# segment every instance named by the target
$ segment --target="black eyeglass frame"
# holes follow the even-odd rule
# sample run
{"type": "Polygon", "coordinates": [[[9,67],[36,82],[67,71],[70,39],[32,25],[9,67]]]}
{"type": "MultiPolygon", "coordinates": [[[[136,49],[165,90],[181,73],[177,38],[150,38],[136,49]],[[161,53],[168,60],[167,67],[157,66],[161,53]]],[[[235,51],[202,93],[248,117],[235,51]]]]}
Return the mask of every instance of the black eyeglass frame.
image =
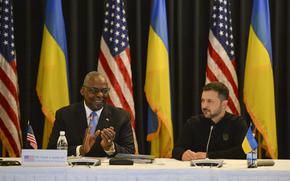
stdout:
{"type": "Polygon", "coordinates": [[[84,85],[82,86],[87,89],[90,93],[95,94],[97,94],[101,92],[103,94],[107,94],[110,90],[110,88],[106,87],[108,88],[103,88],[91,87],[84,85]]]}

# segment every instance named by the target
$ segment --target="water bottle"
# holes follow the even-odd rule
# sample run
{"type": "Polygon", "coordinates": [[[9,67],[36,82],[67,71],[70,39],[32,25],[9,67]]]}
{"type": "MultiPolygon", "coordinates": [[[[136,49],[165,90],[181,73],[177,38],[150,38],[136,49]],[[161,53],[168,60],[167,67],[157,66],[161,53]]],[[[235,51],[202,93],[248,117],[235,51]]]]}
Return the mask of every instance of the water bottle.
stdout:
{"type": "Polygon", "coordinates": [[[65,131],[60,131],[60,135],[57,142],[57,149],[60,150],[67,150],[68,148],[68,144],[67,140],[65,136],[65,131]]]}
{"type": "Polygon", "coordinates": [[[257,149],[252,150],[251,152],[247,153],[247,167],[250,168],[256,168],[257,166],[257,149]]]}

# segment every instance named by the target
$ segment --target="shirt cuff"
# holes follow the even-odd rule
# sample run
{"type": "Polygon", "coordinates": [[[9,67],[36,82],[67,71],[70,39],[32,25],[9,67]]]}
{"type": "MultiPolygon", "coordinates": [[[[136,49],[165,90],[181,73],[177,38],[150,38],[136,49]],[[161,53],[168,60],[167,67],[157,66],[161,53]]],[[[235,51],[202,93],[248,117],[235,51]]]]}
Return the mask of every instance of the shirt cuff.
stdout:
{"type": "Polygon", "coordinates": [[[114,154],[115,152],[115,147],[114,143],[113,143],[109,150],[105,151],[107,150],[104,150],[106,154],[110,156],[114,154]]]}
{"type": "Polygon", "coordinates": [[[80,145],[76,147],[76,154],[77,158],[79,156],[81,156],[80,153],[80,149],[82,145],[80,145]]]}

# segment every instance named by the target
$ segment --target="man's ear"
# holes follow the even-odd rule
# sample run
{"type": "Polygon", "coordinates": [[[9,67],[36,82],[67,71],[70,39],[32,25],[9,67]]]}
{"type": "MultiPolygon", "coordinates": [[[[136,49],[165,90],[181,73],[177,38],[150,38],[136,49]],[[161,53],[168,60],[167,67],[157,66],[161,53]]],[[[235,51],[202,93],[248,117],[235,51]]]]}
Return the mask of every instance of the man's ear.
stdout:
{"type": "Polygon", "coordinates": [[[80,93],[83,97],[85,93],[84,91],[85,91],[83,87],[80,89],[80,93]]]}
{"type": "Polygon", "coordinates": [[[223,106],[225,110],[228,104],[228,100],[223,100],[222,102],[222,106],[223,106]]]}

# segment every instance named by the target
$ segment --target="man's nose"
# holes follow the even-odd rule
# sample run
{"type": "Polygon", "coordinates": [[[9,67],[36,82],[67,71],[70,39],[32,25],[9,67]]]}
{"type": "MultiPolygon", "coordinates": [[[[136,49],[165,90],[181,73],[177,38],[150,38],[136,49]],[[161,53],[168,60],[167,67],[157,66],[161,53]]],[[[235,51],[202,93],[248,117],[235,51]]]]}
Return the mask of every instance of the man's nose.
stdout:
{"type": "Polygon", "coordinates": [[[201,107],[203,108],[207,108],[208,104],[206,102],[202,102],[201,107]]]}
{"type": "Polygon", "coordinates": [[[105,94],[101,91],[97,91],[95,95],[98,96],[103,96],[105,94]]]}

